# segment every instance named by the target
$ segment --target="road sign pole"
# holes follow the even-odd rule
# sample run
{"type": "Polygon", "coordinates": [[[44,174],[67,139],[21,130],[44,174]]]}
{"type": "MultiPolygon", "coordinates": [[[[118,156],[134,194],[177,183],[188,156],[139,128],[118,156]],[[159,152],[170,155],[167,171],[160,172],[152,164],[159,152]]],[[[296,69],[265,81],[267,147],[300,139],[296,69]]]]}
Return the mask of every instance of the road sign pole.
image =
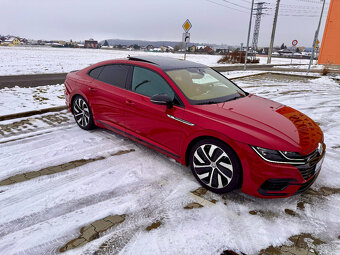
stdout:
{"type": "Polygon", "coordinates": [[[313,62],[314,58],[315,49],[318,36],[321,24],[324,8],[325,4],[325,0],[323,0],[323,4],[320,16],[318,27],[315,33],[315,37],[314,37],[312,53],[310,60],[308,69],[307,74],[310,72],[311,66],[313,62]]]}
{"type": "Polygon", "coordinates": [[[251,30],[252,18],[253,12],[254,0],[252,0],[251,10],[250,15],[249,25],[248,32],[247,44],[246,48],[246,52],[244,66],[244,70],[248,69],[247,68],[247,64],[248,52],[249,45],[250,35],[251,30]]]}
{"type": "Polygon", "coordinates": [[[298,43],[298,41],[297,40],[293,40],[292,43],[292,53],[291,64],[292,64],[294,53],[294,49],[296,53],[296,47],[298,43]]]}
{"type": "Polygon", "coordinates": [[[187,45],[187,43],[190,39],[190,34],[187,32],[191,29],[192,25],[189,20],[190,19],[187,19],[182,26],[185,32],[183,35],[184,45],[185,45],[184,52],[184,60],[186,59],[187,45]]]}
{"type": "Polygon", "coordinates": [[[293,51],[292,49],[291,62],[290,64],[292,64],[293,58],[293,51]]]}

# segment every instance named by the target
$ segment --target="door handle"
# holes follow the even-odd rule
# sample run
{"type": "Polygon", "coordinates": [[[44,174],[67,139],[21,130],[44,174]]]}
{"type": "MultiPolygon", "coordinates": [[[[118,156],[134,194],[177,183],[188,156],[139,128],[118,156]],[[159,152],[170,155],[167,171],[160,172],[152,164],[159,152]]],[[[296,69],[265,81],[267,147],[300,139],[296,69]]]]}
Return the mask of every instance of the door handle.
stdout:
{"type": "Polygon", "coordinates": [[[91,87],[89,88],[90,92],[96,92],[96,89],[91,87]]]}
{"type": "Polygon", "coordinates": [[[128,105],[133,106],[136,104],[131,100],[126,100],[125,103],[128,105]]]}

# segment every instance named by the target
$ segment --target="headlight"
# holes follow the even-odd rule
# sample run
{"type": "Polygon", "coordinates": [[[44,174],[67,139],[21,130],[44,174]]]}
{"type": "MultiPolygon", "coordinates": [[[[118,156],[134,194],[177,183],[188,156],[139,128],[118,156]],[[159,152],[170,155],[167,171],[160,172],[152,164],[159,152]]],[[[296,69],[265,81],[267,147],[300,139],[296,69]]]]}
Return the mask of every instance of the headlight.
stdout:
{"type": "Polygon", "coordinates": [[[280,151],[263,148],[254,146],[251,146],[254,151],[263,159],[266,161],[274,163],[289,164],[305,164],[305,157],[296,152],[280,151]]]}

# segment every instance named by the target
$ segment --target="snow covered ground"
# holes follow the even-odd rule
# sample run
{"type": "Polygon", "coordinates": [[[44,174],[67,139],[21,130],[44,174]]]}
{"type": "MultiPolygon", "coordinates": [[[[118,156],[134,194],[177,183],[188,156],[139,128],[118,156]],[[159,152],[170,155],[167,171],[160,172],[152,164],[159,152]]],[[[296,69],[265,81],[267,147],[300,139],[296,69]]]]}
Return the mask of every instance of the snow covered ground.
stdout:
{"type": "Polygon", "coordinates": [[[61,106],[65,105],[64,90],[64,84],[59,84],[57,85],[51,85],[35,87],[30,87],[26,88],[17,86],[12,88],[8,88],[0,89],[0,116],[11,114],[41,109],[57,106],[61,106]]]}
{"type": "MultiPolygon", "coordinates": [[[[125,58],[130,54],[131,56],[154,55],[166,56],[176,58],[183,58],[183,54],[173,53],[158,53],[138,51],[126,51],[114,50],[92,49],[68,48],[35,47],[0,47],[0,75],[32,74],[39,73],[58,73],[67,72],[84,68],[100,61],[119,58],[125,58]]],[[[217,61],[222,57],[218,55],[199,55],[187,54],[187,60],[198,62],[210,66],[218,66],[217,61]]],[[[290,64],[290,59],[276,58],[272,58],[272,64],[290,64]]],[[[266,64],[267,58],[265,57],[260,57],[260,64],[266,64]]],[[[307,65],[308,60],[300,60],[307,65]]],[[[296,64],[301,62],[292,62],[296,64]]]]}
{"type": "Polygon", "coordinates": [[[57,124],[47,120],[50,114],[34,116],[27,121],[34,123],[44,121],[45,125],[37,125],[37,130],[25,128],[28,124],[19,120],[0,121],[0,180],[16,175],[60,165],[80,159],[93,160],[84,165],[54,174],[39,177],[14,184],[0,187],[0,254],[51,254],[56,253],[64,244],[78,236],[80,228],[109,215],[126,214],[125,221],[84,246],[67,252],[67,254],[119,253],[124,254],[218,254],[227,249],[252,255],[271,245],[289,244],[288,237],[302,233],[309,233],[326,243],[316,247],[320,254],[339,254],[340,216],[340,175],[338,169],[340,154],[340,89],[339,84],[326,77],[312,80],[278,75],[260,75],[235,81],[245,90],[289,105],[307,114],[319,123],[325,134],[327,153],[322,170],[311,191],[285,199],[266,200],[254,198],[237,191],[221,196],[207,192],[201,199],[190,192],[200,187],[189,169],[154,151],[106,130],[98,129],[88,132],[77,127],[70,114],[65,111],[59,114],[65,118],[57,124]],[[1,134],[1,130],[8,130],[21,124],[19,131],[10,136],[1,134]],[[203,207],[190,210],[183,209],[190,202],[202,203],[203,207]],[[159,227],[150,231],[144,229],[156,220],[162,222],[159,227]],[[117,155],[118,151],[132,150],[128,153],[117,155]],[[106,251],[101,247],[110,247],[106,251]],[[215,204],[210,201],[216,199],[215,204]]]}

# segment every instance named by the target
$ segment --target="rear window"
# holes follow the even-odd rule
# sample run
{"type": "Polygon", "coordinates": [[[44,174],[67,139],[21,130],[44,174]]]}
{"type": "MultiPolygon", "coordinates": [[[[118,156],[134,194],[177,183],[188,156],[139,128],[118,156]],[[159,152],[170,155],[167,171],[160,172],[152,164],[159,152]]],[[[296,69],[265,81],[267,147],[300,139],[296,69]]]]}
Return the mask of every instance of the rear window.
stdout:
{"type": "Polygon", "coordinates": [[[89,75],[90,76],[95,79],[97,79],[99,75],[103,69],[104,67],[102,66],[100,67],[98,67],[93,69],[88,73],[89,75]]]}
{"type": "Polygon", "coordinates": [[[97,79],[108,84],[123,88],[125,88],[126,81],[130,66],[126,65],[106,65],[108,66],[104,66],[97,79]]]}

